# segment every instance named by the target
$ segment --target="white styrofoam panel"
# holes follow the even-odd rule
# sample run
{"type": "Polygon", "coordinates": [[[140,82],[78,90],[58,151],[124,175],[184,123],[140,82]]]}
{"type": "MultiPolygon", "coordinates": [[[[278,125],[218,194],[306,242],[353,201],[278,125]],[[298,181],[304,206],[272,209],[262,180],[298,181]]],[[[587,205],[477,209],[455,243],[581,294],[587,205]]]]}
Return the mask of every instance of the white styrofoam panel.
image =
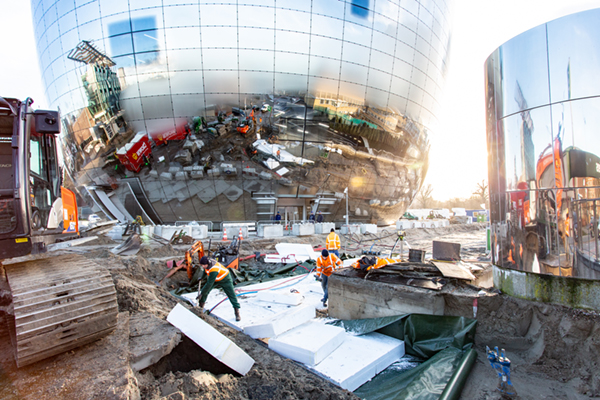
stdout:
{"type": "Polygon", "coordinates": [[[312,319],[316,316],[315,307],[311,305],[303,305],[301,306],[291,307],[287,310],[278,314],[273,317],[268,319],[261,323],[244,327],[244,333],[255,339],[260,338],[271,338],[281,334],[312,319]]]}
{"type": "Polygon", "coordinates": [[[308,244],[284,243],[278,243],[275,247],[279,255],[286,256],[290,256],[303,257],[307,256],[312,259],[316,260],[320,256],[320,252],[315,252],[312,246],[308,244]]]}
{"type": "Polygon", "coordinates": [[[246,353],[225,336],[181,305],[177,304],[171,311],[166,320],[176,327],[184,334],[210,354],[243,376],[250,370],[255,361],[246,353]]]}
{"type": "Polygon", "coordinates": [[[404,342],[400,340],[381,334],[373,332],[366,335],[354,336],[349,335],[340,346],[321,362],[311,369],[344,389],[353,391],[401,358],[404,354],[404,342]]]}
{"type": "Polygon", "coordinates": [[[299,326],[274,338],[269,339],[269,348],[283,356],[310,366],[314,366],[319,363],[329,355],[343,343],[347,335],[343,328],[329,325],[313,320],[299,326]]]}
{"type": "Polygon", "coordinates": [[[297,291],[293,292],[287,291],[262,291],[257,294],[256,299],[260,301],[272,303],[282,304],[294,306],[299,306],[302,302],[304,297],[301,293],[297,291]]]}

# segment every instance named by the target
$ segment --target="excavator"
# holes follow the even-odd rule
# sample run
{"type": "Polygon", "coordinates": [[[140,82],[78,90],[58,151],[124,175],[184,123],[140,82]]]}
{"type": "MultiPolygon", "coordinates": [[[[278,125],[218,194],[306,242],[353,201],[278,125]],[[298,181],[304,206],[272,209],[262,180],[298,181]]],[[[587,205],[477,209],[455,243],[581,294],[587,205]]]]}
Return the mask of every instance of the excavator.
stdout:
{"type": "Polygon", "coordinates": [[[82,256],[71,254],[49,256],[48,250],[57,243],[76,238],[79,234],[76,196],[73,192],[63,187],[58,157],[56,136],[60,133],[60,114],[56,111],[36,110],[32,108],[33,99],[20,100],[0,97],[0,274],[0,290],[3,299],[10,299],[9,305],[2,302],[0,313],[7,321],[17,367],[22,367],[92,342],[110,333],[117,325],[118,306],[115,287],[110,273],[103,267],[82,256]]]}

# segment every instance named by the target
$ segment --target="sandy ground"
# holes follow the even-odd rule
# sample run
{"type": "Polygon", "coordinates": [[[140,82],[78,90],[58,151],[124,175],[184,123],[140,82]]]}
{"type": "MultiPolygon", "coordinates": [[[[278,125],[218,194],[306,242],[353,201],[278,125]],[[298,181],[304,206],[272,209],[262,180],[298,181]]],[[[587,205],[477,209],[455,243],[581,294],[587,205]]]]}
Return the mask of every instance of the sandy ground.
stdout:
{"type": "MultiPolygon", "coordinates": [[[[124,257],[115,256],[109,251],[115,244],[103,237],[97,243],[70,250],[79,252],[110,269],[117,290],[120,315],[118,333],[125,338],[120,341],[114,334],[95,343],[21,369],[15,367],[6,330],[0,328],[0,399],[78,398],[207,399],[353,399],[357,397],[316,376],[295,362],[283,358],[268,349],[266,345],[228,327],[212,317],[193,311],[228,337],[255,359],[256,363],[246,376],[240,377],[223,367],[206,362],[208,358],[198,353],[197,346],[185,338],[173,352],[155,365],[140,372],[129,371],[118,366],[127,361],[126,350],[120,349],[127,336],[129,319],[141,313],[149,313],[163,320],[179,300],[168,293],[169,289],[185,283],[187,278],[184,272],[177,273],[160,287],[154,284],[168,272],[165,262],[182,256],[187,246],[145,245],[136,256],[124,257]],[[90,373],[81,373],[72,382],[65,382],[60,372],[75,369],[86,371],[93,368],[109,370],[104,374],[90,379],[90,373]],[[111,365],[119,379],[110,376],[111,365]]],[[[479,304],[476,343],[478,358],[463,390],[462,399],[502,399],[496,388],[499,379],[485,358],[485,345],[503,347],[512,362],[512,380],[520,399],[586,399],[600,396],[600,375],[597,371],[600,352],[600,315],[592,312],[521,300],[500,295],[480,300],[479,304]]],[[[489,262],[485,250],[485,226],[475,224],[470,226],[456,224],[446,228],[406,230],[406,240],[412,248],[424,250],[430,254],[433,240],[461,243],[461,257],[489,272],[489,262]]],[[[343,246],[348,253],[359,254],[363,250],[375,250],[387,255],[396,241],[396,231],[390,227],[374,235],[354,235],[341,238],[343,246]]],[[[242,242],[240,253],[241,257],[258,252],[273,252],[277,241],[255,239],[242,242]]],[[[316,235],[308,238],[288,237],[280,241],[312,244],[316,246],[325,242],[325,235],[316,235]]]]}

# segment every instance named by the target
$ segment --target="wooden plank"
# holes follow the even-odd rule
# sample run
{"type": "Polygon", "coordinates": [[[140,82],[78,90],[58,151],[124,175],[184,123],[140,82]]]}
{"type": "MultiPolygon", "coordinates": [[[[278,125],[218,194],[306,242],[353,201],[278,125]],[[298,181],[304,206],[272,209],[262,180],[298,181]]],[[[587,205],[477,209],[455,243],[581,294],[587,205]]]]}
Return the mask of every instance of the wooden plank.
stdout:
{"type": "Polygon", "coordinates": [[[475,280],[476,278],[471,272],[467,271],[456,263],[446,262],[440,262],[432,261],[435,266],[440,270],[444,277],[460,279],[467,280],[475,280]]]}

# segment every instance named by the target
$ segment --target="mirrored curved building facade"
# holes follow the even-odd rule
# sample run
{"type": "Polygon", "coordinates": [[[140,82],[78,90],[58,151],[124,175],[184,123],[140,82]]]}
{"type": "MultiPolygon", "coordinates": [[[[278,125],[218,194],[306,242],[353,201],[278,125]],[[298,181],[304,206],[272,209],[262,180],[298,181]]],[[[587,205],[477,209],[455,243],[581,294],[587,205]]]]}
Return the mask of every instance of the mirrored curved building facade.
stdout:
{"type": "Polygon", "coordinates": [[[108,217],[128,221],[139,215],[147,222],[268,220],[279,210],[286,220],[304,220],[311,211],[321,211],[327,221],[343,221],[346,213],[346,188],[352,222],[390,222],[401,216],[414,197],[424,179],[428,166],[429,132],[436,116],[446,68],[450,32],[448,0],[306,0],[200,1],[34,0],[32,6],[41,68],[50,106],[61,111],[63,130],[61,137],[66,175],[81,198],[100,207],[108,217]]]}
{"type": "Polygon", "coordinates": [[[493,225],[493,254],[495,263],[504,267],[546,274],[598,279],[600,275],[599,259],[600,182],[600,85],[597,74],[600,69],[600,8],[567,16],[529,30],[505,43],[488,58],[485,66],[486,80],[487,131],[491,217],[493,225]]]}

